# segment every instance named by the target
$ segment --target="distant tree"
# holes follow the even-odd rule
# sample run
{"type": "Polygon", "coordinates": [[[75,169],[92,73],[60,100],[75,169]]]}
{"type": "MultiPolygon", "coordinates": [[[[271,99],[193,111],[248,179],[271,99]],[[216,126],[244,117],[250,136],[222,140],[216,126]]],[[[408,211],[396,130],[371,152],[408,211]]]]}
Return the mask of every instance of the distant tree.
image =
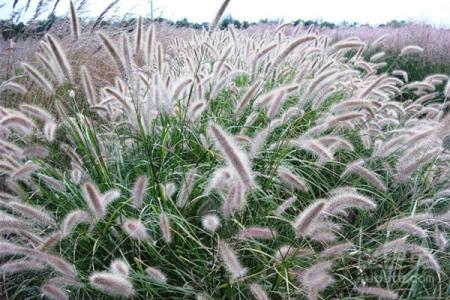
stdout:
{"type": "Polygon", "coordinates": [[[227,15],[229,16],[224,17],[219,26],[222,30],[227,28],[231,23],[232,25],[234,21],[231,15],[227,15]]]}
{"type": "Polygon", "coordinates": [[[203,29],[204,27],[204,25],[199,23],[194,23],[192,26],[193,29],[203,29]]]}
{"type": "Polygon", "coordinates": [[[56,20],[58,19],[54,13],[52,13],[48,15],[47,19],[40,21],[37,23],[35,31],[38,35],[43,35],[52,28],[53,24],[55,24],[56,20]]]}
{"type": "Polygon", "coordinates": [[[155,17],[154,22],[159,23],[164,23],[168,21],[167,19],[160,17],[157,18],[156,19],[155,17]]]}
{"type": "MultiPolygon", "coordinates": [[[[407,22],[403,20],[400,21],[396,20],[392,20],[388,22],[384,26],[397,28],[403,26],[407,24],[407,22]]],[[[383,27],[382,25],[381,27],[383,27]]]]}
{"type": "Polygon", "coordinates": [[[238,20],[233,20],[233,24],[236,28],[240,29],[242,25],[240,21],[238,20]]]}
{"type": "Polygon", "coordinates": [[[305,22],[301,19],[297,19],[299,20],[295,20],[293,23],[293,27],[294,25],[295,27],[301,25],[305,24],[303,23],[305,22]]]}
{"type": "Polygon", "coordinates": [[[175,25],[177,28],[190,27],[191,23],[186,19],[188,18],[184,18],[175,22],[175,25]]]}
{"type": "Polygon", "coordinates": [[[318,25],[317,21],[309,20],[308,20],[303,23],[306,27],[308,27],[312,25],[318,25]]]}
{"type": "Polygon", "coordinates": [[[321,22],[320,25],[320,26],[324,28],[328,28],[332,29],[336,27],[336,24],[330,22],[324,21],[325,22],[321,22]]]}
{"type": "Polygon", "coordinates": [[[1,32],[4,40],[15,39],[17,39],[25,36],[25,29],[26,27],[24,23],[22,22],[15,24],[9,20],[2,20],[0,24],[1,28],[1,32]]]}

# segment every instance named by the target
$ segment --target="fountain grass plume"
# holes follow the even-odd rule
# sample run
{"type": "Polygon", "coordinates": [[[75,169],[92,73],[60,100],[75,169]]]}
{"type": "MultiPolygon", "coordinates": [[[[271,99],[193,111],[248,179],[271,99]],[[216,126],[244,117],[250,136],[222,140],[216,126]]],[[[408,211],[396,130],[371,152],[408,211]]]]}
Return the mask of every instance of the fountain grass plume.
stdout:
{"type": "Polygon", "coordinates": [[[133,187],[132,195],[133,205],[138,209],[140,209],[144,203],[144,198],[145,194],[148,184],[148,180],[146,176],[141,176],[136,179],[136,180],[133,187]]]}
{"type": "Polygon", "coordinates": [[[214,140],[217,147],[224,155],[230,167],[232,167],[238,177],[247,190],[252,190],[255,188],[255,184],[252,173],[249,161],[247,155],[243,151],[239,149],[232,137],[225,132],[224,130],[214,123],[210,123],[209,127],[211,136],[214,140]]]}
{"type": "Polygon", "coordinates": [[[215,30],[221,18],[225,11],[231,0],[224,0],[216,14],[214,18],[209,27],[209,31],[212,32],[215,30]]]}
{"type": "Polygon", "coordinates": [[[116,274],[105,272],[95,272],[89,276],[89,282],[91,286],[111,296],[118,297],[123,297],[128,298],[132,296],[135,292],[132,285],[130,281],[122,276],[116,274]]]}
{"type": "Polygon", "coordinates": [[[239,261],[237,256],[233,249],[225,242],[223,241],[219,241],[219,252],[226,269],[230,273],[232,281],[233,280],[235,280],[243,276],[248,272],[247,268],[243,267],[239,261]]]}
{"type": "Polygon", "coordinates": [[[80,29],[79,20],[76,11],[75,7],[72,0],[70,2],[70,8],[71,26],[71,30],[72,36],[75,40],[79,40],[80,36],[80,29]]]}
{"type": "Polygon", "coordinates": [[[317,201],[309,206],[300,214],[292,225],[295,231],[297,236],[301,236],[305,234],[310,226],[313,225],[314,221],[318,218],[322,211],[325,206],[325,202],[323,201],[317,201]]]}

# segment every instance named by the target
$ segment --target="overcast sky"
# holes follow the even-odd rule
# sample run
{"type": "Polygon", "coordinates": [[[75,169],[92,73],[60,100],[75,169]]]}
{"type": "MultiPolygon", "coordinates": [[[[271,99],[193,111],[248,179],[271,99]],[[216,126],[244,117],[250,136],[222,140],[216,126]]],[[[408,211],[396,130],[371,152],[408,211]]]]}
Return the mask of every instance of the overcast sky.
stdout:
{"type": "MultiPolygon", "coordinates": [[[[240,20],[257,21],[264,18],[275,19],[283,19],[288,22],[298,19],[306,19],[330,21],[337,23],[344,21],[375,24],[384,23],[394,19],[410,21],[426,22],[434,25],[450,27],[450,0],[378,0],[374,1],[354,0],[241,0],[232,0],[225,14],[240,20]]],[[[154,0],[154,5],[158,10],[156,15],[173,20],[185,18],[195,22],[207,22],[211,20],[223,0],[154,0]]],[[[120,15],[126,12],[139,15],[150,15],[149,0],[122,0],[120,5],[114,13],[120,15]]],[[[113,0],[88,0],[89,14],[96,16],[113,0]]],[[[13,0],[0,0],[0,4],[7,4],[0,9],[0,17],[5,18],[10,14],[13,0]]],[[[68,0],[61,0],[57,14],[65,14],[68,10],[68,0]]],[[[38,0],[32,0],[35,5],[38,0]]],[[[24,4],[25,0],[18,0],[24,4]]]]}

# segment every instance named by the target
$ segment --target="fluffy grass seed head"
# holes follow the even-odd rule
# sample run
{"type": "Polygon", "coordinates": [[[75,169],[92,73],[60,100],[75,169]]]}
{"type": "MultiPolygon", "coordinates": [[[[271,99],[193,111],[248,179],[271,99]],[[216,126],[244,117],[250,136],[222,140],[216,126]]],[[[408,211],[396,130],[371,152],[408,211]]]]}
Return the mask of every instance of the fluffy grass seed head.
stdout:
{"type": "Polygon", "coordinates": [[[135,208],[139,209],[142,207],[146,189],[148,184],[148,180],[146,176],[139,176],[136,180],[133,187],[132,194],[133,206],[134,204],[135,208]]]}
{"type": "Polygon", "coordinates": [[[42,295],[49,298],[49,299],[56,300],[69,300],[69,297],[65,291],[61,288],[52,284],[47,284],[49,283],[42,285],[41,289],[42,295]]]}
{"type": "Polygon", "coordinates": [[[113,274],[116,274],[125,278],[128,278],[130,272],[130,268],[129,266],[124,260],[120,259],[116,259],[111,262],[110,269],[113,274]]]}
{"type": "Polygon", "coordinates": [[[307,207],[302,213],[301,212],[292,225],[295,231],[297,236],[301,236],[305,234],[308,229],[319,216],[322,212],[322,211],[325,206],[325,202],[323,201],[316,201],[316,202],[307,207]]]}
{"type": "Polygon", "coordinates": [[[160,269],[153,267],[147,267],[145,270],[149,276],[151,280],[159,284],[165,284],[167,281],[167,277],[160,269]]]}
{"type": "Polygon", "coordinates": [[[269,300],[269,298],[266,292],[262,287],[260,284],[254,283],[249,285],[250,290],[255,299],[260,300],[269,300]]]}
{"type": "Polygon", "coordinates": [[[172,238],[170,221],[169,217],[165,212],[161,212],[159,218],[159,224],[163,237],[164,241],[168,244],[170,244],[172,242],[172,238]]]}
{"type": "Polygon", "coordinates": [[[206,230],[210,232],[214,232],[221,226],[221,222],[219,217],[217,215],[213,214],[208,214],[202,217],[202,227],[206,230]]]}
{"type": "Polygon", "coordinates": [[[225,267],[230,274],[232,280],[235,280],[243,276],[248,272],[247,268],[243,267],[239,261],[237,255],[231,247],[225,241],[221,240],[219,242],[219,251],[220,255],[225,267]]]}
{"type": "Polygon", "coordinates": [[[123,276],[107,272],[95,272],[89,276],[89,282],[91,286],[111,296],[116,297],[122,297],[129,298],[135,294],[132,284],[128,279],[123,277],[123,276]]]}
{"type": "Polygon", "coordinates": [[[142,222],[136,219],[128,219],[123,223],[122,227],[127,234],[134,239],[138,240],[139,241],[147,242],[151,241],[151,238],[142,222]]]}
{"type": "Polygon", "coordinates": [[[360,287],[357,289],[360,294],[364,295],[368,295],[380,298],[381,299],[390,299],[394,300],[399,298],[398,294],[390,290],[377,287],[362,286],[364,287],[360,287]]]}
{"type": "Polygon", "coordinates": [[[233,138],[228,134],[219,126],[216,124],[211,122],[209,127],[212,138],[213,138],[217,148],[220,150],[225,157],[227,161],[229,166],[233,169],[240,180],[247,190],[252,190],[255,188],[255,184],[252,173],[249,160],[247,156],[237,145],[233,138]]]}

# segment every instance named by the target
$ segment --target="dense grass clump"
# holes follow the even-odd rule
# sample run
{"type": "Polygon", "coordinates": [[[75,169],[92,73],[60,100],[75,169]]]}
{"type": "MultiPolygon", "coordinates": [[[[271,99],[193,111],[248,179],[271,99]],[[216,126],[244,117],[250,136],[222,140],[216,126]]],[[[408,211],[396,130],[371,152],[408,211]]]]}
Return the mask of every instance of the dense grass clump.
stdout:
{"type": "MultiPolygon", "coordinates": [[[[166,49],[155,38],[156,29],[138,23],[135,33],[111,37],[104,33],[97,34],[103,50],[110,56],[115,78],[93,78],[89,65],[78,66],[57,39],[47,35],[42,41],[42,66],[25,65],[24,69],[38,88],[32,91],[50,103],[45,108],[29,104],[0,109],[1,232],[0,251],[4,296],[10,299],[37,299],[43,295],[51,299],[105,299],[121,297],[135,299],[361,299],[375,297],[389,299],[445,299],[450,293],[447,241],[449,216],[448,132],[450,124],[446,99],[450,95],[448,82],[442,92],[435,92],[436,85],[445,85],[448,79],[441,75],[408,84],[402,76],[379,72],[385,65],[364,60],[365,41],[350,38],[331,45],[326,37],[312,32],[285,34],[283,29],[251,35],[231,28],[227,31],[194,32],[191,40],[176,40],[166,49]]],[[[10,88],[30,93],[15,82],[10,88]]],[[[74,38],[83,39],[77,30],[74,38]]]]}

